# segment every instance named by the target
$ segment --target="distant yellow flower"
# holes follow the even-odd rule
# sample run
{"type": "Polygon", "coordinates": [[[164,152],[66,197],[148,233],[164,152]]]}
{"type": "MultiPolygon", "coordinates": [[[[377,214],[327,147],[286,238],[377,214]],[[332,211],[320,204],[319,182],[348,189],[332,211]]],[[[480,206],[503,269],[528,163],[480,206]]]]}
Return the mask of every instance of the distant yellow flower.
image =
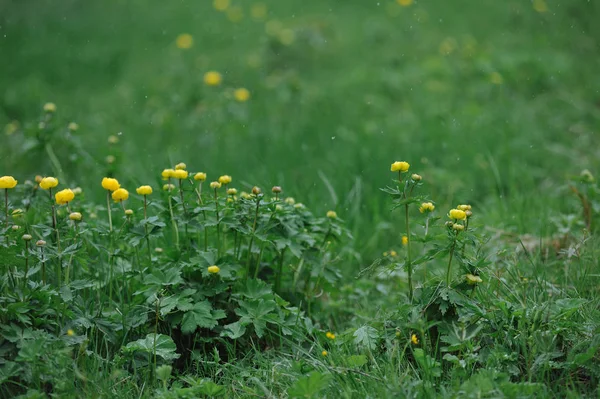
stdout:
{"type": "Polygon", "coordinates": [[[544,13],[548,11],[548,7],[545,1],[546,0],[533,0],[533,9],[539,13],[544,13]]]}
{"type": "Polygon", "coordinates": [[[470,210],[472,209],[471,205],[461,204],[462,205],[458,205],[457,208],[458,209],[467,212],[465,211],[470,210]]]}
{"type": "Polygon", "coordinates": [[[409,170],[410,164],[406,162],[402,161],[396,161],[398,162],[394,162],[391,166],[391,171],[394,172],[398,171],[403,172],[405,172],[409,170]]]}
{"type": "Polygon", "coordinates": [[[385,257],[386,257],[390,254],[386,251],[385,252],[384,251],[382,255],[385,257]]]}
{"type": "Polygon", "coordinates": [[[251,195],[248,193],[244,191],[240,193],[241,198],[245,199],[247,200],[251,198],[251,195]]]}
{"type": "Polygon", "coordinates": [[[69,214],[69,219],[73,221],[81,221],[82,217],[82,214],[79,212],[73,212],[69,214]]]}
{"type": "Polygon", "coordinates": [[[419,208],[420,213],[432,212],[435,208],[435,206],[430,202],[423,202],[419,208]]]}
{"type": "Polygon", "coordinates": [[[163,186],[163,190],[166,191],[173,191],[171,190],[175,189],[175,185],[171,184],[164,184],[163,186]]]}
{"type": "Polygon", "coordinates": [[[257,195],[261,194],[261,189],[259,187],[255,186],[252,189],[252,194],[257,195]]]}
{"type": "Polygon", "coordinates": [[[13,178],[15,177],[11,176],[4,176],[0,177],[0,189],[11,189],[15,187],[17,185],[18,181],[13,178]]]}
{"type": "Polygon", "coordinates": [[[297,203],[293,205],[295,209],[302,209],[306,206],[302,203],[297,203]]]}
{"type": "Polygon", "coordinates": [[[412,5],[413,1],[414,0],[397,0],[397,3],[402,6],[406,7],[412,5]]]}
{"type": "Polygon", "coordinates": [[[116,157],[112,155],[108,155],[106,158],[106,162],[109,164],[111,164],[115,162],[116,161],[116,157]]]}
{"type": "Polygon", "coordinates": [[[287,46],[290,46],[295,40],[296,35],[293,29],[283,29],[279,31],[278,35],[279,41],[283,44],[287,46]]]}
{"type": "Polygon", "coordinates": [[[21,217],[24,213],[23,209],[17,208],[18,209],[14,209],[11,214],[15,218],[21,217]]]}
{"type": "Polygon", "coordinates": [[[77,187],[71,190],[73,191],[75,195],[79,195],[82,194],[83,191],[82,191],[81,187],[77,187]]]}
{"type": "Polygon", "coordinates": [[[188,176],[188,172],[184,170],[180,169],[178,169],[173,173],[173,177],[177,179],[186,179],[188,176]]]}
{"type": "Polygon", "coordinates": [[[22,237],[23,240],[26,241],[31,241],[33,237],[29,234],[24,234],[22,237]]]}
{"type": "Polygon", "coordinates": [[[291,197],[286,197],[288,198],[285,198],[284,202],[290,205],[294,205],[295,203],[295,199],[291,197]]]}
{"type": "Polygon", "coordinates": [[[120,188],[120,185],[117,179],[106,177],[102,179],[102,186],[105,190],[114,191],[115,191],[120,188]]]}
{"type": "Polygon", "coordinates": [[[56,112],[57,108],[57,107],[54,103],[50,102],[49,102],[45,104],[44,103],[43,110],[48,113],[52,113],[56,112]]]}
{"type": "Polygon", "coordinates": [[[229,195],[233,195],[232,196],[237,194],[237,189],[233,188],[229,188],[227,191],[228,196],[229,195]]]}
{"type": "Polygon", "coordinates": [[[503,82],[503,78],[501,74],[497,72],[492,72],[489,77],[491,83],[495,84],[496,85],[501,85],[503,82]]]}
{"type": "Polygon", "coordinates": [[[325,350],[324,350],[321,352],[322,356],[326,357],[328,356],[328,352],[325,350]]]}
{"type": "Polygon", "coordinates": [[[243,19],[244,15],[243,11],[241,7],[234,6],[227,9],[226,12],[227,17],[231,22],[235,23],[239,22],[243,19]]]}
{"type": "Polygon", "coordinates": [[[227,185],[227,184],[231,183],[232,179],[232,177],[228,175],[222,175],[224,176],[220,176],[218,180],[221,184],[227,185]]]}
{"type": "Polygon", "coordinates": [[[214,0],[213,3],[214,8],[219,11],[224,11],[228,8],[230,4],[230,0],[214,0]]]}
{"type": "Polygon", "coordinates": [[[448,55],[452,53],[456,49],[458,45],[455,38],[449,37],[445,39],[440,43],[439,50],[440,54],[444,55],[448,55]]]}
{"type": "Polygon", "coordinates": [[[391,257],[395,257],[397,256],[397,252],[395,250],[391,250],[389,254],[390,254],[391,257]]]}
{"type": "Polygon", "coordinates": [[[72,190],[69,189],[65,189],[60,191],[55,194],[55,199],[57,204],[62,205],[66,204],[70,202],[74,199],[75,195],[72,190]]]}
{"type": "Polygon", "coordinates": [[[194,175],[194,180],[199,181],[205,181],[207,177],[206,173],[202,172],[199,172],[194,175]]]}
{"type": "Polygon", "coordinates": [[[465,276],[468,284],[474,285],[475,284],[481,283],[484,281],[478,276],[476,276],[472,274],[468,274],[465,276]]]}
{"type": "Polygon", "coordinates": [[[70,336],[74,336],[75,334],[74,330],[70,329],[67,330],[67,335],[70,336]]]}
{"type": "Polygon", "coordinates": [[[412,180],[416,181],[420,181],[422,180],[422,176],[418,174],[412,174],[411,179],[412,177],[412,180]]]}
{"type": "Polygon", "coordinates": [[[75,122],[70,122],[68,125],[68,129],[73,132],[78,130],[79,129],[79,125],[75,122]]]}
{"type": "Polygon", "coordinates": [[[218,72],[214,71],[210,71],[205,73],[204,78],[204,83],[209,86],[217,86],[221,84],[222,78],[221,74],[218,72]]]}
{"type": "Polygon", "coordinates": [[[179,163],[175,166],[176,171],[177,170],[185,170],[187,167],[185,163],[181,162],[179,163]]]}
{"type": "Polygon", "coordinates": [[[163,180],[166,180],[174,177],[175,170],[173,169],[164,169],[161,174],[163,180]]]}
{"type": "Polygon", "coordinates": [[[464,220],[466,219],[466,215],[465,211],[458,209],[453,209],[449,211],[449,216],[451,219],[460,220],[464,220]]]}
{"type": "Polygon", "coordinates": [[[452,227],[454,230],[459,231],[463,231],[465,228],[465,226],[461,224],[457,223],[454,223],[452,227]]]}
{"type": "Polygon", "coordinates": [[[210,183],[210,188],[212,189],[216,189],[221,188],[221,183],[216,181],[214,181],[210,183]]]}
{"type": "Polygon", "coordinates": [[[326,216],[331,219],[336,219],[337,217],[337,213],[335,211],[331,210],[327,212],[326,216]]]}
{"type": "Polygon", "coordinates": [[[207,267],[207,271],[211,274],[216,274],[220,272],[220,268],[218,266],[214,265],[207,267]]]}
{"type": "Polygon", "coordinates": [[[326,334],[326,337],[329,339],[334,340],[336,337],[336,335],[328,331],[326,334]]]}
{"type": "Polygon", "coordinates": [[[127,190],[122,188],[119,188],[113,192],[112,195],[112,199],[116,202],[120,202],[128,199],[129,195],[129,193],[127,190]]]}
{"type": "Polygon", "coordinates": [[[257,3],[252,6],[251,10],[251,14],[254,19],[258,20],[262,20],[266,17],[267,13],[267,8],[265,4],[263,3],[257,3]]]}
{"type": "Polygon", "coordinates": [[[279,186],[276,186],[272,187],[271,191],[276,194],[278,194],[282,192],[282,188],[279,186]]]}
{"type": "Polygon", "coordinates": [[[405,235],[403,235],[402,238],[402,245],[407,245],[409,240],[407,236],[405,235]]]}
{"type": "Polygon", "coordinates": [[[134,213],[132,209],[127,209],[126,208],[125,213],[127,216],[132,216],[134,213]]]}
{"type": "Polygon", "coordinates": [[[153,190],[151,186],[147,185],[144,185],[137,188],[136,191],[138,195],[148,195],[152,194],[153,190]]]}
{"type": "Polygon", "coordinates": [[[119,137],[115,135],[110,135],[108,138],[109,145],[110,144],[117,144],[119,141],[119,137]]]}
{"type": "Polygon", "coordinates": [[[56,187],[59,183],[57,179],[53,177],[45,177],[40,181],[39,185],[42,189],[47,190],[56,187]]]}
{"type": "Polygon", "coordinates": [[[185,50],[189,49],[193,46],[194,40],[193,42],[193,38],[190,34],[184,33],[185,34],[180,34],[176,39],[176,45],[179,49],[183,49],[185,50]]]}
{"type": "Polygon", "coordinates": [[[239,88],[234,91],[234,98],[239,102],[243,102],[247,101],[250,97],[250,91],[245,88],[239,88]]]}
{"type": "Polygon", "coordinates": [[[416,334],[412,334],[411,337],[411,342],[415,345],[417,345],[419,342],[418,338],[416,334]]]}

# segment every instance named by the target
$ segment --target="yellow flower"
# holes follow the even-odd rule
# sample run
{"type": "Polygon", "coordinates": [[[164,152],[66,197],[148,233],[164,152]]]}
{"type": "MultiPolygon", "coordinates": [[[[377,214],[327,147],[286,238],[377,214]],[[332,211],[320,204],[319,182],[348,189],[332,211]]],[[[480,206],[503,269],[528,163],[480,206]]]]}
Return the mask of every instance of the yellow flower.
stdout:
{"type": "Polygon", "coordinates": [[[405,235],[403,235],[402,238],[402,245],[407,245],[409,240],[407,236],[405,235]]]}
{"type": "Polygon", "coordinates": [[[462,204],[464,205],[458,205],[457,208],[458,209],[466,212],[467,211],[472,209],[471,205],[466,205],[462,204]]]}
{"type": "Polygon", "coordinates": [[[413,2],[413,0],[397,0],[397,3],[402,6],[405,7],[406,7],[410,6],[413,2]]]}
{"type": "Polygon", "coordinates": [[[59,183],[57,179],[53,177],[45,177],[40,181],[39,185],[42,189],[47,190],[56,187],[59,183]]]}
{"type": "Polygon", "coordinates": [[[453,209],[449,211],[449,216],[451,219],[460,220],[464,220],[466,219],[466,215],[465,211],[458,209],[453,209]]]}
{"type": "Polygon", "coordinates": [[[170,178],[174,177],[175,170],[173,169],[164,169],[161,174],[161,175],[164,181],[170,178]]]}
{"type": "Polygon", "coordinates": [[[237,194],[237,189],[233,188],[231,188],[227,190],[227,194],[232,196],[237,194]]]}
{"type": "Polygon", "coordinates": [[[465,227],[464,225],[458,223],[454,223],[456,224],[453,224],[452,228],[457,231],[463,231],[465,227]]]}
{"type": "Polygon", "coordinates": [[[244,191],[240,193],[241,198],[245,199],[247,200],[251,198],[251,195],[248,193],[244,191]]]}
{"type": "Polygon", "coordinates": [[[52,113],[56,112],[57,108],[55,104],[51,102],[49,102],[45,104],[44,103],[43,110],[48,113],[52,113]]]}
{"type": "Polygon", "coordinates": [[[81,221],[82,217],[82,214],[79,212],[73,212],[69,214],[69,219],[75,221],[81,221]]]}
{"type": "Polygon", "coordinates": [[[68,125],[68,129],[73,132],[78,130],[79,129],[79,125],[75,122],[70,122],[68,125]]]}
{"type": "Polygon", "coordinates": [[[497,72],[492,72],[489,77],[491,83],[495,84],[496,85],[501,85],[503,82],[503,78],[501,74],[497,72]]]}
{"type": "Polygon", "coordinates": [[[297,209],[303,209],[305,207],[304,204],[300,203],[296,203],[295,205],[294,203],[294,208],[297,209]]]}
{"type": "Polygon", "coordinates": [[[227,9],[228,8],[230,4],[230,0],[214,0],[213,3],[214,8],[219,11],[223,11],[227,9]]]}
{"type": "Polygon", "coordinates": [[[244,16],[243,11],[241,7],[234,6],[229,8],[226,10],[227,17],[231,22],[236,23],[242,20],[244,16]]]}
{"type": "Polygon", "coordinates": [[[204,83],[209,86],[217,86],[221,84],[222,78],[221,74],[219,72],[213,71],[208,71],[204,76],[204,83]]]}
{"type": "Polygon", "coordinates": [[[327,212],[326,216],[331,219],[336,219],[337,217],[337,215],[335,211],[330,210],[330,211],[327,212]]]}
{"type": "Polygon", "coordinates": [[[118,136],[114,135],[112,135],[108,137],[108,140],[109,144],[116,144],[120,141],[119,140],[118,136]]]}
{"type": "Polygon", "coordinates": [[[163,186],[163,190],[166,191],[171,191],[176,187],[172,184],[166,184],[164,185],[163,186]]]}
{"type": "Polygon", "coordinates": [[[468,284],[474,285],[475,284],[481,283],[484,281],[478,276],[476,276],[472,274],[468,274],[465,276],[468,284]]]}
{"type": "Polygon", "coordinates": [[[409,170],[410,164],[406,162],[402,161],[396,161],[398,162],[394,162],[391,166],[391,171],[394,172],[398,171],[402,172],[406,172],[409,170]]]}
{"type": "Polygon", "coordinates": [[[176,45],[179,49],[183,49],[186,50],[192,47],[194,42],[193,38],[190,34],[184,33],[177,36],[176,41],[176,45]]]}
{"type": "Polygon", "coordinates": [[[19,208],[12,210],[11,215],[15,218],[17,218],[23,215],[24,211],[21,209],[19,208]]]}
{"type": "Polygon", "coordinates": [[[385,253],[384,251],[382,255],[385,257],[389,256],[388,255],[388,253],[386,250],[385,253]]]}
{"type": "Polygon", "coordinates": [[[173,175],[176,179],[186,179],[188,176],[188,172],[184,170],[180,169],[177,170],[176,169],[173,175]]]}
{"type": "Polygon", "coordinates": [[[82,191],[81,187],[77,187],[72,190],[73,191],[75,195],[79,195],[82,194],[83,191],[82,191]]]}
{"type": "Polygon", "coordinates": [[[13,178],[15,177],[9,176],[4,176],[0,177],[0,189],[11,189],[15,187],[17,185],[18,181],[13,178]]]}
{"type": "Polygon", "coordinates": [[[206,173],[202,172],[199,172],[194,175],[194,180],[199,181],[205,181],[207,176],[206,173]]]}
{"type": "Polygon", "coordinates": [[[234,91],[234,97],[236,101],[241,102],[246,102],[250,97],[250,91],[245,88],[239,88],[234,91]]]}
{"type": "Polygon", "coordinates": [[[418,174],[412,174],[411,179],[412,177],[412,180],[416,181],[420,181],[422,180],[422,176],[418,174]]]}
{"type": "Polygon", "coordinates": [[[177,170],[185,170],[187,167],[185,163],[181,162],[179,163],[175,166],[176,171],[177,170]]]}
{"type": "Polygon", "coordinates": [[[391,250],[390,253],[389,253],[391,257],[395,257],[397,256],[397,252],[393,250],[391,250]]]}
{"type": "Polygon", "coordinates": [[[331,333],[332,332],[327,332],[326,335],[327,338],[333,340],[336,338],[335,334],[331,333]]]}
{"type": "Polygon", "coordinates": [[[290,205],[294,205],[295,203],[295,199],[291,197],[289,197],[285,198],[284,202],[290,205]]]}
{"type": "Polygon", "coordinates": [[[116,159],[115,156],[111,155],[109,155],[106,157],[106,161],[109,165],[110,164],[114,163],[116,159]]]}
{"type": "Polygon", "coordinates": [[[548,7],[545,1],[546,0],[533,0],[533,9],[539,13],[544,13],[548,11],[548,7]]]}
{"type": "Polygon", "coordinates": [[[119,188],[112,193],[112,197],[115,202],[120,202],[128,199],[129,195],[129,193],[126,189],[120,188],[119,188]]]}
{"type": "Polygon", "coordinates": [[[328,356],[328,352],[325,350],[324,350],[321,352],[322,356],[326,357],[328,356]]]}
{"type": "Polygon", "coordinates": [[[220,272],[220,268],[218,266],[214,265],[207,267],[207,271],[211,274],[216,274],[220,272]]]}
{"type": "Polygon", "coordinates": [[[423,202],[419,208],[420,213],[432,212],[435,208],[435,206],[430,202],[423,202]]]}
{"type": "Polygon", "coordinates": [[[251,14],[253,18],[257,20],[261,20],[265,18],[267,14],[267,8],[265,4],[263,3],[258,3],[254,5],[253,5],[251,9],[251,14]]]}
{"type": "Polygon", "coordinates": [[[152,194],[153,190],[151,186],[147,185],[145,185],[138,187],[136,190],[137,194],[142,195],[148,195],[152,194]]]}
{"type": "Polygon", "coordinates": [[[70,329],[67,330],[67,335],[70,336],[74,336],[75,334],[74,330],[70,329]]]}
{"type": "Polygon", "coordinates": [[[221,184],[227,185],[227,184],[231,183],[232,179],[231,176],[227,175],[222,175],[224,176],[220,176],[218,180],[221,184]]]}
{"type": "Polygon", "coordinates": [[[120,185],[117,179],[105,177],[102,181],[102,186],[105,190],[114,191],[115,191],[120,188],[120,185]]]}
{"type": "Polygon", "coordinates": [[[417,345],[419,342],[418,338],[416,334],[412,334],[411,337],[411,342],[415,345],[417,345]]]}
{"type": "Polygon", "coordinates": [[[255,186],[252,189],[252,194],[257,195],[259,195],[261,193],[261,189],[259,187],[255,186]]]}
{"type": "Polygon", "coordinates": [[[279,186],[274,186],[271,191],[276,194],[278,194],[282,192],[282,188],[279,186]]]}
{"type": "Polygon", "coordinates": [[[133,214],[134,213],[132,209],[127,209],[126,208],[125,213],[128,216],[132,216],[133,214]]]}
{"type": "Polygon", "coordinates": [[[210,183],[210,188],[212,189],[216,189],[221,188],[221,183],[219,182],[214,181],[210,183]]]}
{"type": "Polygon", "coordinates": [[[55,196],[56,203],[60,205],[66,204],[70,202],[74,199],[75,195],[71,189],[65,189],[56,193],[55,196]]]}

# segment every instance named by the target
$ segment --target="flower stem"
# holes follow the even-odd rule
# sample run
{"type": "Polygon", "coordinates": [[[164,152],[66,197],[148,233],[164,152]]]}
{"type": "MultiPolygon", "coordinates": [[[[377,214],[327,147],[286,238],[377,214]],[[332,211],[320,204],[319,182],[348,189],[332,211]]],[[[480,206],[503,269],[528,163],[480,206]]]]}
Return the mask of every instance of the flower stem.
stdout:
{"type": "Polygon", "coordinates": [[[8,217],[8,188],[5,188],[5,219],[6,227],[8,227],[9,220],[8,217]]]}
{"type": "Polygon", "coordinates": [[[110,196],[110,192],[111,191],[107,190],[107,207],[108,215],[109,227],[109,231],[112,232],[112,220],[111,211],[110,196]]]}
{"type": "MultiPolygon", "coordinates": [[[[196,189],[196,193],[198,198],[198,203],[201,207],[203,205],[202,196],[201,198],[202,188],[202,182],[200,182],[199,185],[198,189],[196,189]]],[[[207,251],[208,249],[208,233],[205,225],[204,228],[204,250],[207,251]]],[[[205,210],[203,210],[203,215],[204,221],[206,224],[206,219],[207,219],[205,210]]]]}
{"type": "Polygon", "coordinates": [[[450,284],[450,280],[451,264],[453,257],[454,252],[456,247],[457,237],[455,236],[450,252],[448,265],[447,270],[447,275],[446,280],[448,287],[450,284]]]}
{"type": "Polygon", "coordinates": [[[219,257],[221,252],[220,237],[220,229],[219,214],[218,193],[217,188],[215,188],[214,191],[214,195],[216,212],[216,216],[217,222],[216,226],[217,238],[217,257],[219,257]]]}
{"type": "Polygon", "coordinates": [[[260,197],[258,196],[257,195],[256,203],[256,207],[255,216],[253,224],[252,232],[249,243],[248,247],[247,262],[246,279],[247,281],[249,274],[250,276],[251,256],[252,246],[255,233],[256,229],[259,210],[260,201],[260,197]]]}
{"type": "Polygon", "coordinates": [[[407,264],[408,274],[409,294],[409,298],[412,302],[413,297],[413,293],[412,272],[413,272],[411,260],[411,239],[410,235],[409,212],[409,205],[405,203],[405,221],[406,225],[407,245],[407,264]]]}
{"type": "Polygon", "coordinates": [[[26,248],[25,249],[25,266],[24,283],[24,287],[26,287],[27,283],[28,272],[29,266],[29,241],[25,241],[26,248]]]}
{"type": "Polygon", "coordinates": [[[144,225],[145,231],[145,235],[147,246],[149,259],[151,262],[151,253],[150,242],[148,234],[147,215],[147,197],[148,196],[144,195],[144,217],[145,221],[144,225]]]}

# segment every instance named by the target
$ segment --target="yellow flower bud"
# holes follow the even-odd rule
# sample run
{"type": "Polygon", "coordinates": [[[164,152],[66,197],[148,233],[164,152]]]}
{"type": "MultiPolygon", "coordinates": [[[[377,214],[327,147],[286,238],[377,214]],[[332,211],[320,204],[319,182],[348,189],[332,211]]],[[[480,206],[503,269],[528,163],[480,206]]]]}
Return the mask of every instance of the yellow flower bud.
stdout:
{"type": "Polygon", "coordinates": [[[205,181],[207,177],[206,173],[202,172],[199,172],[194,175],[194,180],[199,181],[205,181]]]}
{"type": "Polygon", "coordinates": [[[148,195],[152,194],[153,191],[151,186],[147,185],[144,185],[137,188],[136,191],[138,195],[148,195]]]}
{"type": "Polygon", "coordinates": [[[175,170],[173,169],[164,169],[161,174],[164,181],[165,180],[175,177],[174,176],[175,170]]]}
{"type": "Polygon", "coordinates": [[[0,177],[0,189],[11,189],[15,187],[17,185],[18,181],[13,178],[15,177],[9,176],[4,176],[0,177]]]}
{"type": "Polygon", "coordinates": [[[420,213],[427,213],[432,212],[435,208],[435,206],[430,202],[423,202],[419,208],[420,213]]]}
{"type": "Polygon", "coordinates": [[[29,234],[24,234],[22,237],[23,240],[26,241],[30,241],[32,240],[32,236],[29,234]]]}
{"type": "Polygon", "coordinates": [[[171,184],[166,184],[164,185],[163,186],[163,190],[166,191],[173,191],[171,190],[175,189],[175,185],[171,184]]]}
{"type": "Polygon", "coordinates": [[[232,196],[237,194],[237,189],[233,188],[231,188],[227,190],[227,194],[232,196]]]}
{"type": "Polygon", "coordinates": [[[409,240],[407,236],[405,235],[403,235],[401,239],[402,243],[402,245],[407,245],[409,240]]]}
{"type": "Polygon", "coordinates": [[[239,102],[243,102],[247,101],[250,97],[250,91],[245,88],[239,88],[234,91],[234,96],[235,100],[239,102]]]}
{"type": "Polygon", "coordinates": [[[219,72],[213,71],[208,71],[204,76],[204,83],[209,86],[217,86],[221,84],[222,78],[221,74],[219,72]]]}
{"type": "Polygon", "coordinates": [[[48,113],[52,113],[56,112],[57,108],[57,107],[54,103],[50,102],[49,102],[45,104],[44,103],[43,110],[48,113]]]}
{"type": "Polygon", "coordinates": [[[412,334],[411,337],[411,342],[415,345],[417,345],[419,342],[418,338],[416,334],[412,334]]]}
{"type": "Polygon", "coordinates": [[[156,247],[155,250],[155,252],[160,254],[161,253],[163,252],[163,249],[159,247],[156,247]]]}
{"type": "Polygon", "coordinates": [[[120,202],[128,199],[129,195],[129,193],[127,190],[122,188],[119,188],[113,192],[112,195],[112,199],[116,202],[120,202]]]}
{"type": "Polygon", "coordinates": [[[476,276],[472,274],[467,274],[465,277],[468,284],[473,285],[480,283],[484,282],[483,281],[479,276],[476,276]]]}
{"type": "Polygon", "coordinates": [[[221,183],[216,181],[214,181],[210,183],[210,188],[212,189],[216,189],[221,188],[221,183]]]}
{"type": "Polygon", "coordinates": [[[462,204],[464,205],[459,205],[458,204],[457,209],[464,211],[471,210],[471,205],[466,205],[462,204]]]}
{"type": "Polygon", "coordinates": [[[59,182],[56,178],[52,177],[45,177],[40,181],[39,185],[42,189],[47,190],[48,190],[55,187],[59,184],[59,182]]]}
{"type": "Polygon", "coordinates": [[[176,39],[176,46],[180,49],[186,50],[191,48],[192,47],[194,42],[193,38],[190,34],[184,33],[185,34],[180,34],[176,39]]]}
{"type": "Polygon", "coordinates": [[[130,216],[132,216],[134,213],[132,209],[126,209],[125,211],[125,215],[130,216]]]}
{"type": "Polygon", "coordinates": [[[227,185],[227,184],[231,183],[232,179],[231,176],[227,175],[222,175],[224,176],[220,176],[218,180],[221,184],[227,185]]]}
{"type": "Polygon", "coordinates": [[[176,179],[181,179],[179,180],[186,179],[188,176],[188,172],[182,169],[178,169],[177,171],[176,169],[173,175],[176,179]]]}
{"type": "Polygon", "coordinates": [[[22,216],[24,212],[22,209],[18,208],[16,209],[14,209],[11,213],[13,218],[18,218],[22,216]]]}
{"type": "Polygon", "coordinates": [[[294,205],[294,208],[297,209],[303,209],[305,207],[304,204],[300,203],[298,203],[294,205]]]}
{"type": "Polygon", "coordinates": [[[216,274],[220,272],[220,268],[218,266],[214,265],[207,267],[207,271],[211,274],[216,274]]]}
{"type": "Polygon", "coordinates": [[[79,125],[77,123],[73,122],[72,122],[68,124],[68,129],[73,132],[78,130],[79,129],[79,125]]]}
{"type": "Polygon", "coordinates": [[[76,196],[77,195],[78,195],[82,194],[82,190],[81,187],[77,187],[72,190],[76,196]]]}
{"type": "Polygon", "coordinates": [[[175,166],[176,171],[177,170],[185,170],[187,167],[185,163],[181,162],[179,163],[175,166]]]}
{"type": "Polygon", "coordinates": [[[390,251],[390,255],[391,257],[395,257],[397,256],[397,252],[393,250],[390,251]]]}
{"type": "Polygon", "coordinates": [[[337,213],[335,211],[331,210],[327,212],[326,216],[331,219],[336,219],[337,217],[337,213]]]}
{"type": "Polygon", "coordinates": [[[106,177],[102,179],[102,186],[105,190],[114,191],[115,191],[120,188],[120,185],[117,179],[106,177]]]}
{"type": "Polygon", "coordinates": [[[289,197],[285,198],[284,202],[290,205],[294,205],[295,203],[295,199],[291,197],[289,197]]]}
{"type": "Polygon", "coordinates": [[[40,184],[39,183],[43,180],[43,177],[39,175],[36,175],[34,179],[36,183],[40,184]]]}
{"type": "Polygon", "coordinates": [[[111,155],[109,155],[105,158],[107,163],[110,164],[114,163],[116,159],[115,156],[111,155]]]}
{"type": "Polygon", "coordinates": [[[46,241],[42,240],[39,240],[36,242],[36,246],[40,247],[44,247],[46,245],[46,241]]]}
{"type": "Polygon", "coordinates": [[[116,144],[120,141],[119,140],[118,136],[114,135],[112,135],[108,137],[108,140],[109,144],[116,144]]]}
{"type": "Polygon", "coordinates": [[[416,181],[420,181],[422,180],[422,176],[418,174],[412,174],[411,179],[412,177],[412,180],[416,181]]]}
{"type": "Polygon", "coordinates": [[[458,209],[453,209],[449,211],[449,216],[451,219],[460,220],[464,220],[466,219],[466,215],[465,211],[458,209]]]}
{"type": "Polygon", "coordinates": [[[66,204],[70,202],[74,199],[75,195],[72,190],[68,189],[64,189],[56,193],[55,196],[56,203],[60,205],[66,204]]]}
{"type": "Polygon", "coordinates": [[[279,186],[276,186],[272,187],[272,192],[276,194],[278,194],[282,192],[282,188],[279,186]]]}
{"type": "Polygon", "coordinates": [[[326,357],[328,356],[328,352],[325,350],[324,350],[321,352],[322,356],[326,357]]]}
{"type": "Polygon", "coordinates": [[[410,164],[406,162],[402,161],[396,161],[398,162],[394,162],[391,166],[391,171],[394,172],[398,171],[402,172],[406,172],[409,170],[410,164]]]}
{"type": "Polygon", "coordinates": [[[11,226],[11,229],[14,231],[16,231],[20,229],[20,226],[18,225],[15,225],[11,226]]]}
{"type": "Polygon", "coordinates": [[[74,336],[75,334],[74,330],[70,329],[67,330],[67,335],[70,336],[74,336]]]}
{"type": "Polygon", "coordinates": [[[252,194],[257,195],[259,195],[261,193],[261,189],[259,187],[255,186],[252,189],[252,194]]]}
{"type": "Polygon", "coordinates": [[[454,223],[456,224],[453,224],[452,228],[457,231],[463,231],[465,227],[464,225],[458,223],[454,223]]]}
{"type": "Polygon", "coordinates": [[[69,219],[73,221],[81,221],[82,219],[82,214],[79,212],[73,212],[69,214],[69,219]]]}

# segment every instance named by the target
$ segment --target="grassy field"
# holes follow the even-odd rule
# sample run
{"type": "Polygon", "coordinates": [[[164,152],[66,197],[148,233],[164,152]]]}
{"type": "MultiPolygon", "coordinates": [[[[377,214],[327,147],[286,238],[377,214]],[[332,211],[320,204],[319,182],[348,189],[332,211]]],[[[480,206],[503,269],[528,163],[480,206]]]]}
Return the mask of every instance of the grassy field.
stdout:
{"type": "Polygon", "coordinates": [[[0,396],[5,397],[280,397],[597,397],[600,374],[599,244],[600,194],[596,180],[600,166],[599,5],[587,0],[479,1],[337,0],[290,2],[228,0],[0,1],[0,126],[4,126],[0,151],[0,175],[14,176],[20,184],[5,190],[9,206],[2,205],[0,328],[0,396]],[[104,177],[115,177],[131,194],[121,210],[100,183],[104,177]],[[70,204],[50,206],[57,190],[80,187],[70,204]],[[35,182],[36,175],[57,177],[60,185],[49,194],[35,182]],[[448,212],[460,204],[470,204],[470,218],[448,218],[448,212]],[[184,161],[187,176],[160,175],[184,161]],[[209,184],[227,173],[234,181],[214,190],[209,184]],[[389,171],[396,160],[411,163],[407,173],[389,171]],[[136,187],[151,185],[148,208],[136,187]],[[435,204],[433,213],[419,211],[422,202],[435,204]],[[82,221],[68,218],[71,211],[82,212],[82,221]],[[283,194],[271,192],[272,186],[282,186],[283,194]],[[208,174],[205,183],[196,172],[208,174]]]}

